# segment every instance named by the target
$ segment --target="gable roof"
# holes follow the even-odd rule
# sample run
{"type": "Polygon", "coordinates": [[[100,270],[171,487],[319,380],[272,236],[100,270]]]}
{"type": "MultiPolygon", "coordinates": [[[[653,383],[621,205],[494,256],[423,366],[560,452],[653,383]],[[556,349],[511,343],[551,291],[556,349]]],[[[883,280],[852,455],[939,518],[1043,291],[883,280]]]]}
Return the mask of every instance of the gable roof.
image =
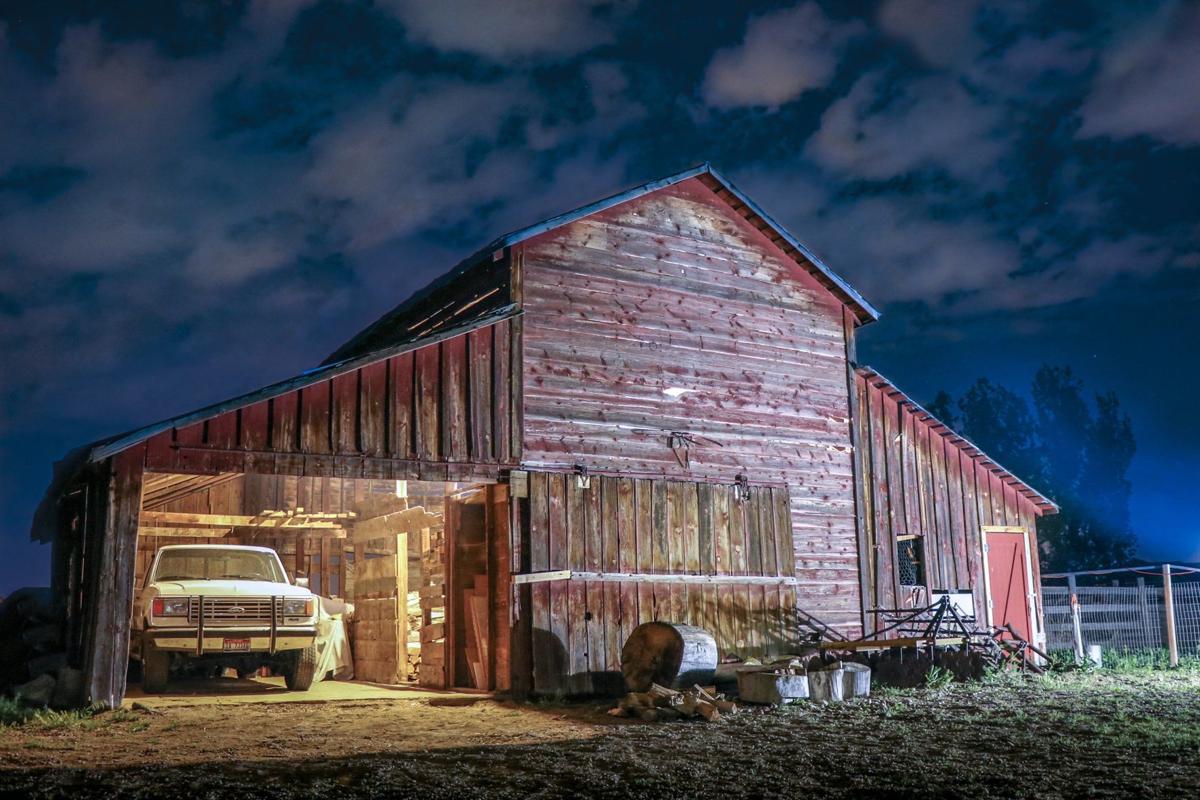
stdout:
{"type": "Polygon", "coordinates": [[[814,277],[843,302],[851,307],[862,321],[875,321],[880,314],[852,287],[788,231],[707,162],[699,165],[667,177],[653,181],[500,237],[483,250],[489,252],[516,244],[540,234],[692,178],[699,178],[755,227],[762,231],[789,255],[812,273],[814,277]]]}
{"type": "Polygon", "coordinates": [[[1045,514],[1056,514],[1060,510],[1057,504],[991,458],[980,448],[964,436],[960,435],[901,390],[890,380],[873,368],[859,365],[855,368],[857,373],[873,385],[883,389],[887,396],[912,409],[919,420],[929,425],[931,431],[945,438],[990,471],[999,476],[1004,483],[1011,485],[1045,514]]]}
{"type": "Polygon", "coordinates": [[[369,348],[387,343],[389,332],[409,321],[411,312],[422,303],[456,283],[480,272],[493,262],[495,254],[539,235],[652,193],[694,178],[698,179],[751,225],[761,232],[794,261],[806,270],[841,302],[851,308],[860,323],[869,323],[879,318],[879,312],[852,287],[792,234],[752,200],[738,189],[709,163],[707,162],[675,174],[652,181],[498,237],[463,260],[441,277],[385,314],[330,355],[324,364],[365,353],[369,348]]]}

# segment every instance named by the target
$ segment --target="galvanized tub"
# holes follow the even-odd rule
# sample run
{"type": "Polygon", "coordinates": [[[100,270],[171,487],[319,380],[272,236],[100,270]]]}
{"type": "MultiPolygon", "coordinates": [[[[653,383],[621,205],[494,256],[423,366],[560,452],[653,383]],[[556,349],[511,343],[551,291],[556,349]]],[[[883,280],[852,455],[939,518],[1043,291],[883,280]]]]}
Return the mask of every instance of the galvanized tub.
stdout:
{"type": "Polygon", "coordinates": [[[809,698],[808,676],[804,674],[776,674],[772,671],[752,670],[738,671],[738,699],[745,702],[769,705],[778,705],[788,700],[809,698]]]}
{"type": "Polygon", "coordinates": [[[866,697],[870,696],[871,668],[864,664],[849,662],[842,664],[844,685],[843,690],[843,699],[850,699],[856,697],[866,697]]]}
{"type": "Polygon", "coordinates": [[[808,672],[809,695],[811,700],[818,702],[832,702],[844,700],[845,678],[845,671],[839,662],[823,669],[808,672]]]}

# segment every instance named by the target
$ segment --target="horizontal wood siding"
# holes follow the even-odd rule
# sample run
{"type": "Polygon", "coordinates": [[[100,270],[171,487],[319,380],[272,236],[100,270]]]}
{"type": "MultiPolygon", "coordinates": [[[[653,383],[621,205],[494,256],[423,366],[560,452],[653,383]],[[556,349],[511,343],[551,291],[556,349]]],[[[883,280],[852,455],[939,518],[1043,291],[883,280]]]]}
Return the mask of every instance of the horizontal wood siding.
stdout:
{"type": "Polygon", "coordinates": [[[810,276],[702,184],[694,179],[584,219],[525,242],[520,252],[524,350],[524,463],[531,468],[564,469],[576,464],[629,475],[730,482],[740,473],[753,482],[791,486],[791,532],[781,551],[753,554],[755,566],[765,557],[793,562],[805,584],[798,591],[800,607],[851,634],[860,627],[860,611],[842,306],[810,276]],[[693,436],[688,448],[670,446],[671,430],[693,436]]]}
{"type": "MultiPolygon", "coordinates": [[[[787,547],[790,526],[787,488],[751,487],[749,500],[737,501],[733,486],[594,475],[585,489],[573,474],[531,473],[529,484],[529,523],[513,548],[531,553],[525,572],[571,570],[587,572],[711,576],[719,575],[796,577],[794,562],[775,558],[780,541],[787,547]]],[[[531,685],[518,674],[531,669],[533,692],[575,694],[621,690],[620,650],[635,626],[654,619],[701,626],[714,633],[720,653],[760,658],[793,651],[799,635],[794,586],[739,583],[570,579],[543,581],[519,587],[516,593],[528,592],[528,603],[514,607],[516,630],[512,642],[513,684],[519,686],[531,685]]]]}
{"type": "Polygon", "coordinates": [[[941,423],[908,401],[886,381],[859,373],[855,374],[858,448],[869,493],[869,513],[864,513],[866,549],[875,556],[862,588],[866,608],[896,608],[924,601],[924,597],[914,598],[902,591],[896,563],[897,537],[915,535],[922,536],[927,590],[971,590],[980,618],[985,604],[980,529],[983,525],[1018,525],[1029,530],[1036,553],[1036,519],[1042,512],[1035,503],[1018,491],[1016,479],[995,469],[941,423]]]}
{"type": "Polygon", "coordinates": [[[146,442],[146,469],[183,473],[262,472],[364,478],[447,480],[510,467],[521,454],[514,452],[509,434],[515,424],[512,321],[504,320],[376,362],[197,423],[156,434],[146,442]]]}

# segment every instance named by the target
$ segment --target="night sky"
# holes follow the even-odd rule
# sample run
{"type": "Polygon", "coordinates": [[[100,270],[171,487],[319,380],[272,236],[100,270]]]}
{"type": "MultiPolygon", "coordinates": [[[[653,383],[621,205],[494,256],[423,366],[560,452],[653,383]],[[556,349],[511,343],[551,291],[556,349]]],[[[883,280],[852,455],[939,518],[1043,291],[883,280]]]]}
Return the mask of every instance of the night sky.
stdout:
{"type": "Polygon", "coordinates": [[[57,459],[74,446],[262,386],[314,366],[350,335],[493,236],[705,160],[718,167],[884,312],[862,335],[859,356],[924,401],[985,376],[1023,391],[1042,362],[1072,365],[1092,391],[1115,389],[1132,417],[1139,450],[1133,466],[1133,522],[1144,558],[1199,560],[1200,363],[1200,4],[894,0],[870,3],[588,2],[581,0],[380,0],[376,2],[7,2],[0,7],[0,591],[47,582],[48,549],[27,542],[30,517],[57,459]]]}

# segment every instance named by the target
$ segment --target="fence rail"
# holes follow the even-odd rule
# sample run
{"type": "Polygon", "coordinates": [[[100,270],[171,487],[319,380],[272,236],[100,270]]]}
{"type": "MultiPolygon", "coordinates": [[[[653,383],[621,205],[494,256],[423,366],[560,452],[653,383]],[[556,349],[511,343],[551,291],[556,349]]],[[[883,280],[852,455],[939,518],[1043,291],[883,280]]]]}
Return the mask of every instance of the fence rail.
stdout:
{"type": "MultiPolygon", "coordinates": [[[[1161,649],[1167,646],[1165,612],[1162,587],[1144,586],[1133,587],[1079,587],[1076,592],[1080,605],[1081,629],[1084,647],[1096,645],[1117,650],[1140,650],[1161,649]]],[[[1174,615],[1179,654],[1200,654],[1200,582],[1177,582],[1173,586],[1174,615]]],[[[1062,586],[1042,586],[1048,650],[1074,650],[1074,632],[1069,588],[1062,586]]]]}

